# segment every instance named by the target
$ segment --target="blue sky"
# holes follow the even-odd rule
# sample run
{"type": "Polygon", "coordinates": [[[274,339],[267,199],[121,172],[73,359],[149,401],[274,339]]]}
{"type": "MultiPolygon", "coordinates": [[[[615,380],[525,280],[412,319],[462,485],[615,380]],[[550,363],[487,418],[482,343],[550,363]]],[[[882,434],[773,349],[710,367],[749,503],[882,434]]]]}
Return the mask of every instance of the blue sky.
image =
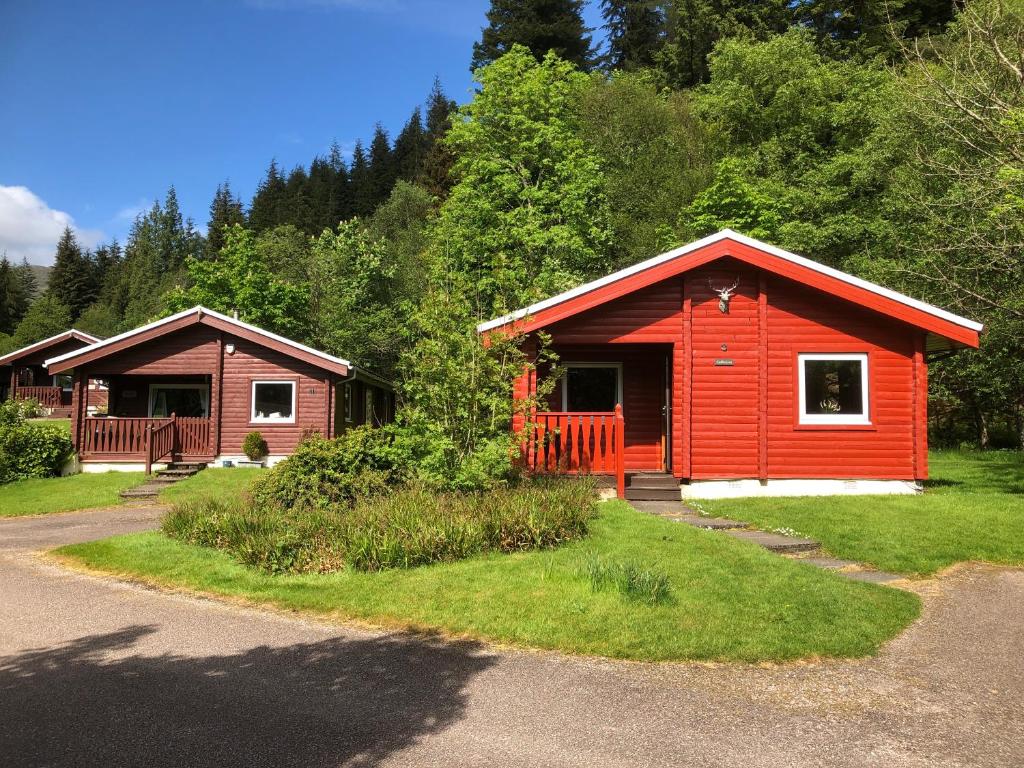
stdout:
{"type": "MultiPolygon", "coordinates": [[[[53,246],[65,223],[71,223],[88,246],[115,236],[123,241],[134,215],[174,183],[184,211],[204,228],[211,197],[218,183],[226,178],[247,203],[272,156],[287,169],[325,151],[334,138],[349,151],[357,138],[369,139],[377,120],[394,136],[439,75],[447,94],[461,102],[467,99],[472,84],[468,68],[472,46],[484,24],[488,0],[176,0],[172,2],[0,2],[0,252],[36,263],[51,263],[53,246]]],[[[598,25],[596,2],[587,8],[588,24],[598,25]]]]}

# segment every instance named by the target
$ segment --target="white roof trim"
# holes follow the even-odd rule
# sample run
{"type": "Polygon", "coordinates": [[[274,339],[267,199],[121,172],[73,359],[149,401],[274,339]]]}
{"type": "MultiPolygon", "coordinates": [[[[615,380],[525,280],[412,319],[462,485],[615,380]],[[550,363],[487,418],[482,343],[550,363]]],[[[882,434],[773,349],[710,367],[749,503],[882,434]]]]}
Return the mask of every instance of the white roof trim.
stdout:
{"type": "Polygon", "coordinates": [[[53,342],[60,341],[72,338],[76,335],[83,337],[87,340],[92,340],[88,343],[93,344],[100,341],[99,338],[73,328],[58,334],[26,346],[22,348],[8,353],[0,357],[0,365],[6,364],[7,360],[21,355],[32,350],[49,344],[53,342]]]}
{"type": "Polygon", "coordinates": [[[478,324],[477,331],[481,333],[526,317],[620,280],[690,253],[725,239],[730,239],[839,280],[977,332],[983,329],[983,324],[960,316],[804,257],[735,232],[729,229],[724,230],[694,242],[672,250],[506,315],[478,324]]]}
{"type": "Polygon", "coordinates": [[[191,308],[132,330],[95,343],[90,346],[45,361],[47,368],[52,364],[62,362],[67,359],[88,352],[97,350],[145,332],[168,324],[193,314],[205,314],[238,327],[264,336],[332,363],[352,368],[353,364],[344,359],[333,356],[263,329],[201,306],[191,308]]]}

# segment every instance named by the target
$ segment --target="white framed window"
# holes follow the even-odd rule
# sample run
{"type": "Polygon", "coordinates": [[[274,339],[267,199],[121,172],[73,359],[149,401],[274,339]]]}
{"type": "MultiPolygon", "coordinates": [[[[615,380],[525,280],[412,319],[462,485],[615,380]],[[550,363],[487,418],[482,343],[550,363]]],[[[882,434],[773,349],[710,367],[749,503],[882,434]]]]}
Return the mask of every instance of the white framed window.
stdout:
{"type": "Polygon", "coordinates": [[[254,423],[294,423],[296,419],[296,381],[261,380],[252,382],[251,395],[251,412],[250,421],[254,423]]]}
{"type": "Polygon", "coordinates": [[[562,383],[562,409],[567,412],[613,412],[616,405],[622,403],[623,390],[622,383],[622,363],[581,363],[573,362],[564,364],[565,371],[562,383]]]}
{"type": "Polygon", "coordinates": [[[164,418],[168,417],[173,413],[180,417],[209,417],[209,386],[204,383],[170,383],[151,384],[149,388],[149,417],[164,418]]]}
{"type": "Polygon", "coordinates": [[[811,425],[870,425],[868,355],[864,353],[808,353],[798,354],[799,423],[811,425]]]}

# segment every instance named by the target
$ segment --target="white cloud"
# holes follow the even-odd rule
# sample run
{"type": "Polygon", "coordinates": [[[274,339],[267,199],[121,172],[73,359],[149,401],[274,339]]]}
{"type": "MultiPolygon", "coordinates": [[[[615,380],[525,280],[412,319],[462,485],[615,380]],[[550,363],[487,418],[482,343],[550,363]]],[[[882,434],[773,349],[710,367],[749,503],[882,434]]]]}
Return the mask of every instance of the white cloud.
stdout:
{"type": "Polygon", "coordinates": [[[69,226],[74,230],[79,241],[85,247],[94,247],[105,238],[104,233],[97,230],[77,228],[70,214],[50,208],[45,202],[25,186],[0,186],[0,254],[5,252],[9,260],[20,261],[23,257],[33,264],[52,264],[54,257],[55,247],[65,227],[69,226]]]}
{"type": "Polygon", "coordinates": [[[119,222],[133,222],[141,214],[146,212],[152,207],[152,203],[144,199],[140,199],[136,204],[123,207],[114,215],[114,221],[119,222]]]}

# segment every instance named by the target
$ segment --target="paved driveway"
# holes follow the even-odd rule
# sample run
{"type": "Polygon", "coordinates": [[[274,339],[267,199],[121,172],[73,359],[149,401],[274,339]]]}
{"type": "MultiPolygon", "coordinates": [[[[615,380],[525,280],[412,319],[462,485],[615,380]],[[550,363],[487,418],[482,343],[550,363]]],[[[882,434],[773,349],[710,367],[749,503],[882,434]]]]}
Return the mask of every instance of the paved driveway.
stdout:
{"type": "Polygon", "coordinates": [[[41,561],[31,550],[153,525],[157,512],[117,510],[0,522],[0,764],[7,766],[324,766],[347,765],[462,766],[1018,766],[1024,763],[1024,572],[974,566],[923,587],[925,617],[874,660],[777,666],[651,665],[568,658],[546,653],[500,652],[476,644],[344,629],[81,575],[41,561]]]}

